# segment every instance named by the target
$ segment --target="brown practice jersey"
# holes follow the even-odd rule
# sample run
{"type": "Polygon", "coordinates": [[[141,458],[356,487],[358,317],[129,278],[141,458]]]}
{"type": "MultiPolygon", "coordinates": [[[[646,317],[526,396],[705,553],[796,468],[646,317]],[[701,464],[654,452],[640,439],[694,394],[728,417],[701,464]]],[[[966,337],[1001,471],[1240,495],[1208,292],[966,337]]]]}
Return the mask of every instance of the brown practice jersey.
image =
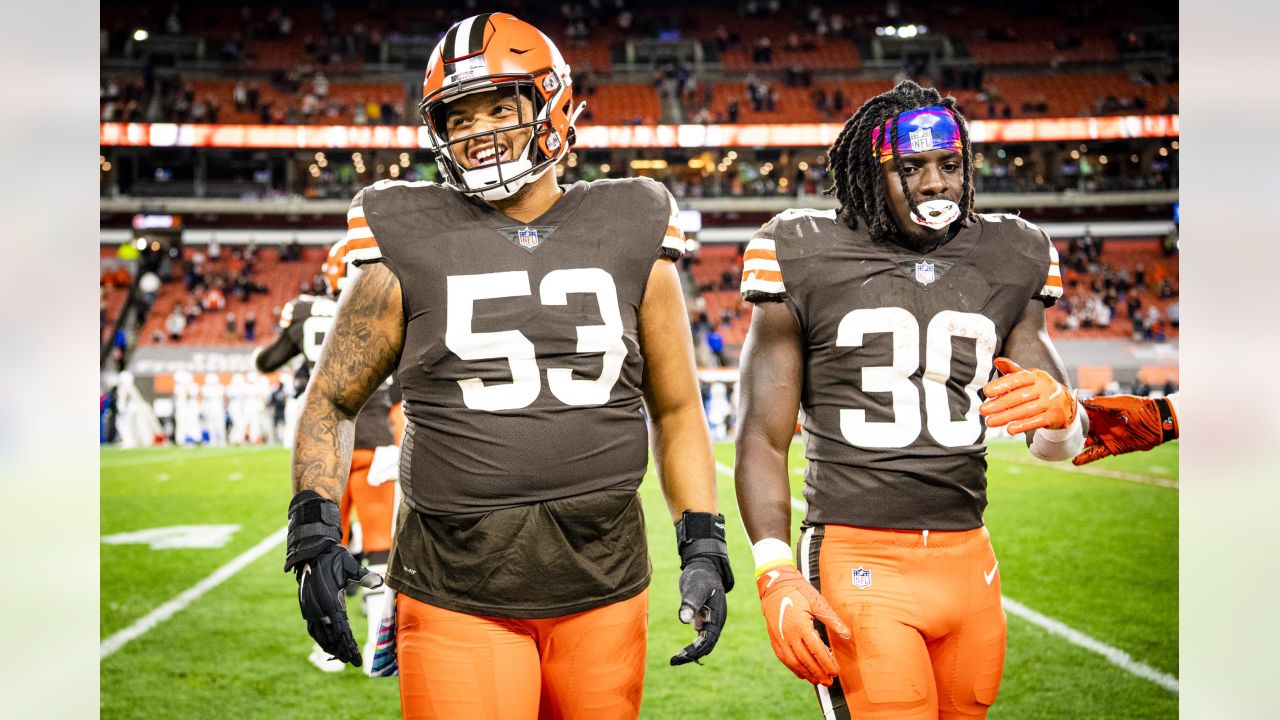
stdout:
{"type": "Polygon", "coordinates": [[[349,214],[350,232],[366,232],[376,239],[380,256],[356,262],[384,262],[400,281],[406,326],[398,374],[408,423],[402,445],[401,480],[408,515],[399,526],[389,579],[393,587],[427,602],[462,611],[516,617],[554,616],[634,596],[648,583],[648,568],[640,506],[634,495],[647,467],[647,431],[642,402],[643,361],[639,351],[637,317],[650,270],[658,257],[678,258],[685,241],[674,225],[675,203],[662,185],[643,178],[572,184],[545,214],[526,225],[448,188],[428,183],[383,181],[358,193],[349,214]]]}
{"type": "MultiPolygon", "coordinates": [[[[255,364],[260,373],[274,372],[299,355],[303,357],[303,368],[309,378],[319,357],[322,345],[336,317],[337,301],[327,298],[309,295],[301,295],[284,306],[281,315],[279,333],[275,340],[260,350],[255,357],[255,364]]],[[[389,381],[373,393],[357,417],[354,448],[369,449],[396,444],[390,421],[390,410],[392,403],[393,381],[389,381]]]]}
{"type": "Polygon", "coordinates": [[[852,230],[831,211],[789,210],[766,223],[747,246],[741,290],[748,302],[783,302],[797,321],[806,353],[801,399],[806,457],[805,496],[808,502],[807,522],[896,529],[965,530],[980,526],[986,502],[985,422],[978,413],[979,391],[991,375],[993,360],[1030,302],[1037,300],[1051,306],[1062,293],[1056,252],[1044,231],[1013,215],[979,215],[945,245],[923,256],[893,244],[874,243],[864,229],[852,230]]]}

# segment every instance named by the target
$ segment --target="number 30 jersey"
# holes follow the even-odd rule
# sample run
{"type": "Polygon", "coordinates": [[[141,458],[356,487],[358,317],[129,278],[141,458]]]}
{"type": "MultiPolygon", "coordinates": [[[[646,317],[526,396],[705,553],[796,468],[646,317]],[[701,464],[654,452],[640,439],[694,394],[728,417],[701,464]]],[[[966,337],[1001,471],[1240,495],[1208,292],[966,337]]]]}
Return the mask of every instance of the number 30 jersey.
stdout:
{"type": "Polygon", "coordinates": [[[675,203],[663,185],[643,178],[572,184],[544,215],[529,223],[519,222],[458,192],[429,183],[382,182],[361,190],[349,211],[349,233],[366,233],[376,239],[379,256],[356,263],[384,262],[400,281],[406,325],[402,354],[397,371],[409,423],[403,440],[401,476],[406,503],[415,510],[435,515],[489,511],[565,498],[608,488],[637,488],[647,466],[647,432],[642,405],[643,362],[639,350],[637,316],[650,270],[660,255],[676,259],[686,244],[674,221],[675,203]]]}
{"type": "Polygon", "coordinates": [[[831,211],[789,210],[772,219],[751,239],[744,258],[742,292],[750,302],[783,302],[796,319],[806,354],[801,398],[807,466],[804,491],[808,504],[807,522],[895,529],[965,530],[980,526],[986,502],[985,423],[978,412],[979,390],[991,375],[993,359],[1033,298],[1051,306],[1062,293],[1056,253],[1046,233],[1013,215],[982,215],[964,226],[951,241],[923,257],[897,245],[873,242],[864,229],[852,230],[831,211]]]}

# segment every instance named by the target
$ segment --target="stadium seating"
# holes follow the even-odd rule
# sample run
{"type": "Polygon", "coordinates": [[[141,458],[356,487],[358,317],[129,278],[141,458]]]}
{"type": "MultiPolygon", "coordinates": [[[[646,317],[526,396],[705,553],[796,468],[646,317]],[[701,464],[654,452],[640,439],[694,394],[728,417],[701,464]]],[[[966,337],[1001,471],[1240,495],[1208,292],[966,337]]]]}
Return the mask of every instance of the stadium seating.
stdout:
{"type": "MultiPolygon", "coordinates": [[[[1178,301],[1179,266],[1178,255],[1164,256],[1159,239],[1113,239],[1106,242],[1098,263],[1116,272],[1126,268],[1131,274],[1140,263],[1145,267],[1146,287],[1133,290],[1142,301],[1141,312],[1145,314],[1152,304],[1159,308],[1166,338],[1177,338],[1180,330],[1169,322],[1169,307],[1178,301]],[[1169,298],[1161,298],[1157,290],[1163,278],[1169,278],[1175,294],[1169,298]]],[[[1073,338],[1132,338],[1135,330],[1123,299],[1117,303],[1109,328],[1091,327],[1067,330],[1062,327],[1068,316],[1062,303],[1048,310],[1046,319],[1052,335],[1073,338]]],[[[1090,295],[1089,289],[1094,277],[1088,273],[1079,273],[1064,265],[1064,297],[1077,304],[1090,295]]],[[[1060,241],[1057,245],[1061,256],[1066,257],[1067,243],[1060,241]]]]}
{"type": "MultiPolygon", "coordinates": [[[[267,294],[252,294],[247,301],[242,302],[228,294],[226,310],[205,312],[187,327],[180,344],[186,346],[228,346],[260,344],[274,337],[273,310],[283,306],[298,295],[300,284],[316,278],[326,250],[322,248],[305,248],[299,262],[281,262],[273,249],[258,250],[254,280],[268,288],[267,294]],[[256,338],[253,342],[243,338],[243,323],[246,313],[251,310],[255,313],[256,324],[256,338]],[[235,313],[238,331],[235,335],[228,334],[226,327],[226,312],[235,313]]],[[[160,331],[163,335],[165,318],[175,303],[186,303],[190,295],[180,280],[172,280],[164,283],[150,314],[138,335],[140,345],[152,345],[155,332],[160,331]]],[[[206,272],[217,272],[217,265],[211,261],[206,266],[206,272]]],[[[194,251],[188,247],[186,254],[189,260],[194,251]]],[[[164,343],[174,345],[166,337],[164,343]]]]}

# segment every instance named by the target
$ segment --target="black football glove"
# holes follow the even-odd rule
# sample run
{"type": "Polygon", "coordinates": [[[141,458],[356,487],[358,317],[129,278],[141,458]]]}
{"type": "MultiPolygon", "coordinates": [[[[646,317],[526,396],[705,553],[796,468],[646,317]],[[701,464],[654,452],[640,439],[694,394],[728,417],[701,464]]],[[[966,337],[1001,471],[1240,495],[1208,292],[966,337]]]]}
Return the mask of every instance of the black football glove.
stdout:
{"type": "Polygon", "coordinates": [[[676,526],[678,548],[681,558],[682,573],[679,582],[681,597],[679,620],[686,624],[692,623],[699,634],[693,642],[671,657],[670,662],[673,666],[698,661],[714,649],[725,623],[727,615],[726,593],[733,588],[734,582],[728,559],[723,515],[685,511],[676,526]]]}
{"type": "Polygon", "coordinates": [[[289,522],[285,571],[294,570],[299,586],[298,594],[301,613],[307,623],[308,632],[325,652],[338,659],[358,667],[362,661],[361,654],[350,627],[345,607],[344,591],[349,583],[357,581],[371,590],[383,584],[382,577],[364,568],[340,542],[341,534],[339,505],[310,490],[304,490],[295,495],[289,506],[289,522]]]}

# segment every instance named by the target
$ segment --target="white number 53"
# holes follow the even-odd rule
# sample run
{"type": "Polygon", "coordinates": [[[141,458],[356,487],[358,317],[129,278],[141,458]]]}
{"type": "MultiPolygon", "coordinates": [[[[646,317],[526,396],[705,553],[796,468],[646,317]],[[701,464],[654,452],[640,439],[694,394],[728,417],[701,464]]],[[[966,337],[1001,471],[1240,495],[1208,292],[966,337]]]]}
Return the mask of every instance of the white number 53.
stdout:
{"type": "MultiPolygon", "coordinates": [[[[476,410],[497,411],[524,408],[533,403],[541,392],[541,376],[533,343],[521,331],[473,332],[474,303],[479,300],[528,296],[531,292],[528,273],[523,270],[447,277],[447,307],[446,346],[462,360],[507,359],[513,382],[487,385],[478,377],[458,381],[465,406],[476,410]]],[[[571,368],[548,368],[547,373],[548,386],[554,396],[567,405],[584,406],[605,404],[622,369],[626,351],[615,283],[608,272],[598,268],[559,269],[547,274],[539,284],[539,297],[542,305],[566,305],[570,293],[591,293],[597,297],[603,324],[577,327],[577,351],[581,353],[603,353],[602,375],[595,379],[575,379],[571,368]]]]}

